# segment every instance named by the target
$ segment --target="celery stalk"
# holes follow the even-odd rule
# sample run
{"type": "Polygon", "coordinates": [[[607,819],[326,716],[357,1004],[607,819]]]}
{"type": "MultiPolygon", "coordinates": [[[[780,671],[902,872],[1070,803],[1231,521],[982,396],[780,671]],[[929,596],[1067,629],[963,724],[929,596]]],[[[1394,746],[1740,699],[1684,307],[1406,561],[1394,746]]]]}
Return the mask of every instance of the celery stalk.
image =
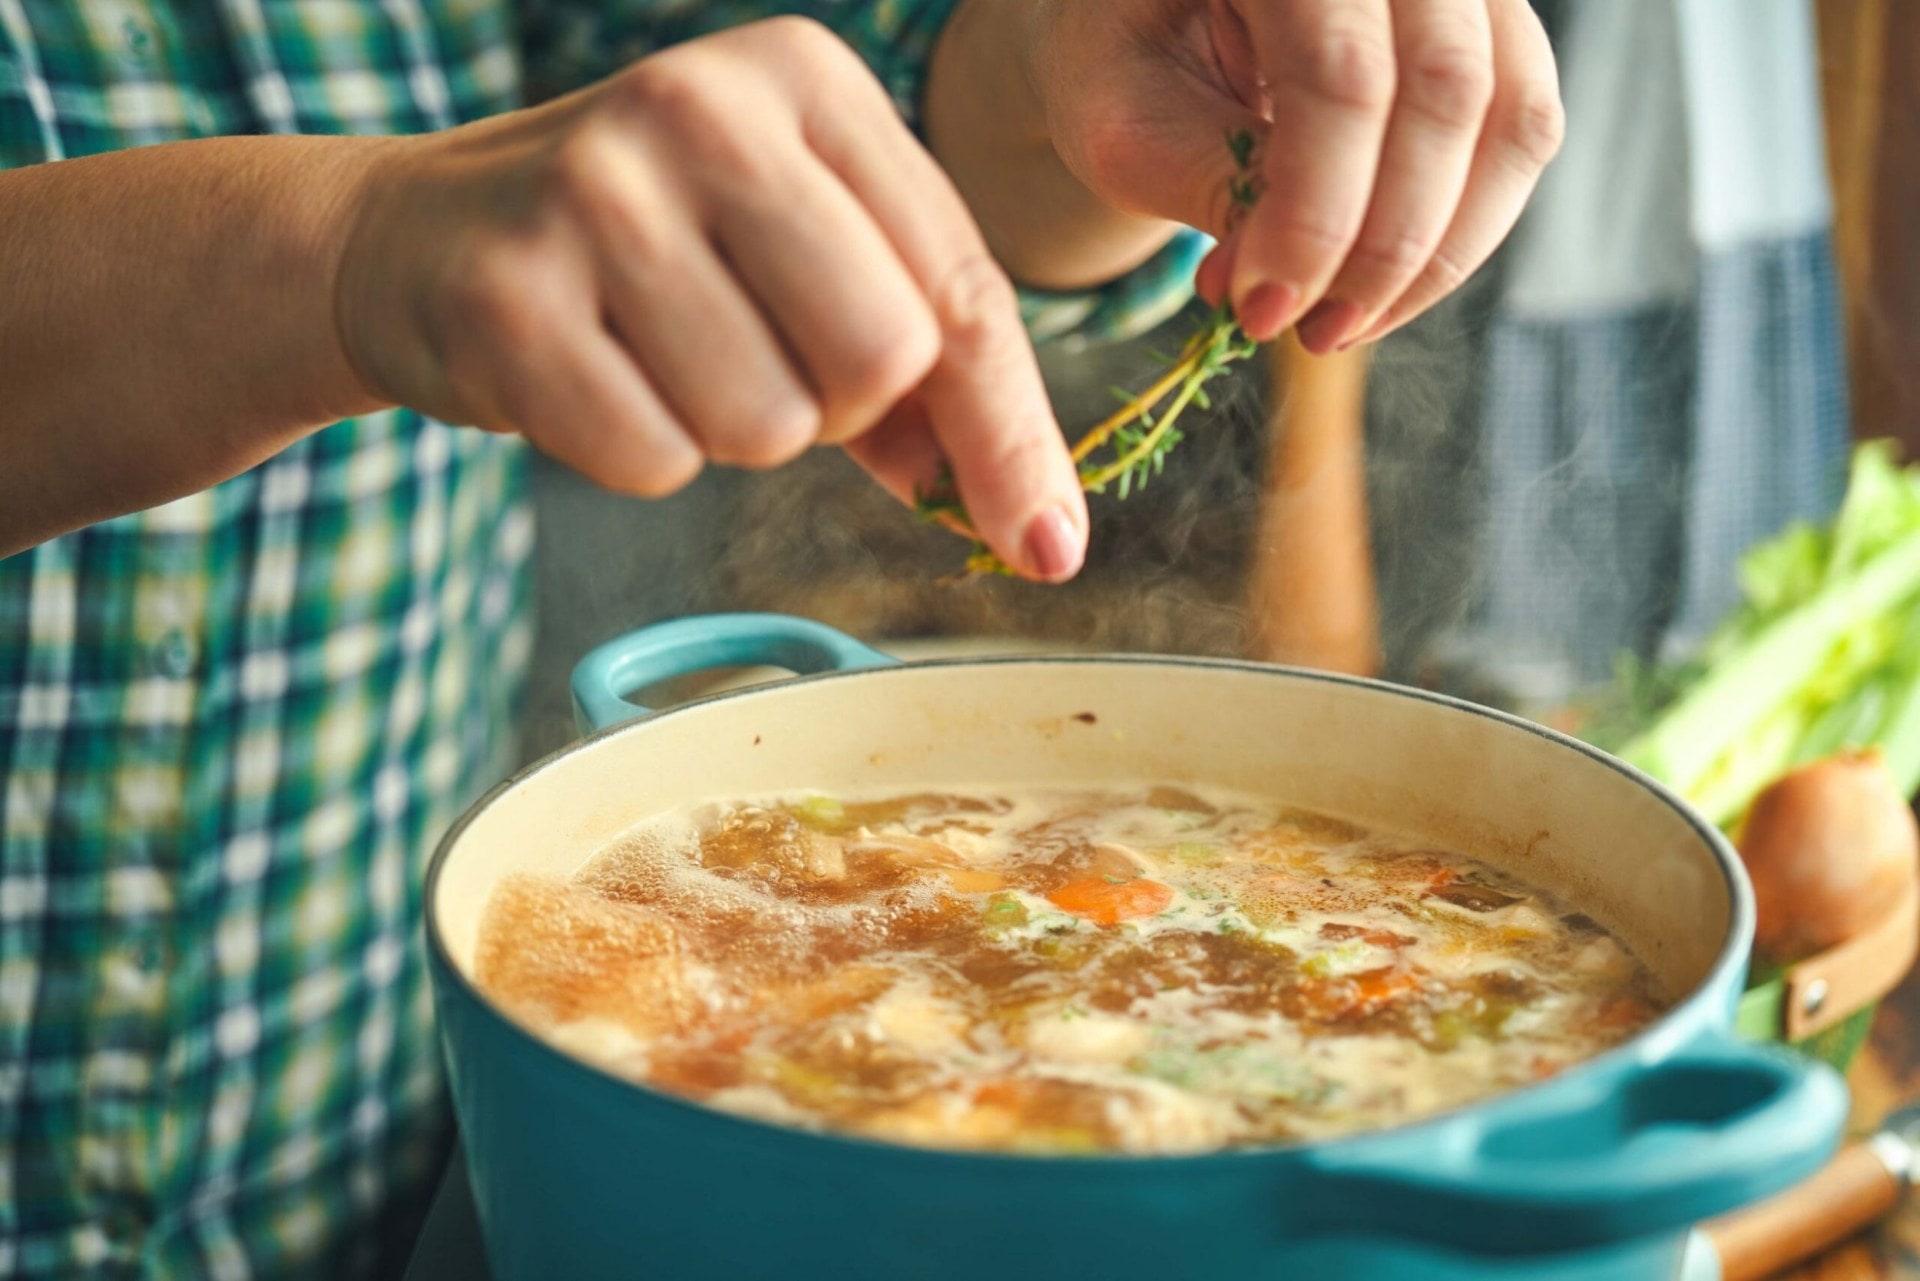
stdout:
{"type": "Polygon", "coordinates": [[[1620,753],[1623,758],[1688,794],[1744,736],[1790,700],[1816,677],[1850,629],[1887,612],[1920,593],[1920,532],[1908,533],[1849,576],[1829,583],[1808,601],[1761,628],[1750,639],[1718,657],[1704,677],[1620,753]]]}
{"type": "Polygon", "coordinates": [[[1903,795],[1912,796],[1920,789],[1920,647],[1911,648],[1889,683],[1889,708],[1875,740],[1880,748],[1887,768],[1903,795]]]}

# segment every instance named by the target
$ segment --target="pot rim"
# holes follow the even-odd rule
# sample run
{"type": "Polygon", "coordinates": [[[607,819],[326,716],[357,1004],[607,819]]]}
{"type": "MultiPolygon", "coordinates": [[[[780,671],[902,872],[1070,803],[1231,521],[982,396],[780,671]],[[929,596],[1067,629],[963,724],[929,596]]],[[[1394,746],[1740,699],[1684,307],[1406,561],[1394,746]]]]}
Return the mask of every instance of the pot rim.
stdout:
{"type": "Polygon", "coordinates": [[[913,1162],[958,1162],[1026,1168],[1071,1162],[1075,1171],[1197,1167],[1208,1164],[1299,1156],[1468,1123],[1491,1107],[1563,1090],[1639,1060],[1653,1063],[1700,1036],[1679,1017],[1724,984],[1737,989],[1747,964],[1755,912],[1750,884],[1727,837],[1668,786],[1625,761],[1571,735],[1518,715],[1446,694],[1384,680],[1271,663],[1201,656],[1086,653],[917,660],[879,667],[829,671],[720,691],[592,732],[524,766],[496,784],[468,806],[436,844],[423,882],[425,935],[430,962],[486,1016],[512,1030],[547,1061],[602,1089],[611,1086],[736,1131],[828,1145],[821,1150],[913,1162]],[[657,1089],[563,1051],[501,1010],[453,959],[441,932],[437,902],[440,878],[466,829],[501,796],[590,746],[665,718],[790,687],[837,681],[886,679],[889,674],[929,669],[1111,664],[1211,669],[1345,686],[1428,703],[1490,720],[1575,751],[1636,783],[1673,811],[1704,841],[1716,860],[1728,898],[1728,927],[1717,956],[1703,977],[1660,1016],[1626,1040],[1543,1081],[1516,1087],[1438,1114],[1329,1139],[1237,1146],[1185,1153],[1035,1153],[919,1146],[775,1123],[719,1109],[657,1089]]]}

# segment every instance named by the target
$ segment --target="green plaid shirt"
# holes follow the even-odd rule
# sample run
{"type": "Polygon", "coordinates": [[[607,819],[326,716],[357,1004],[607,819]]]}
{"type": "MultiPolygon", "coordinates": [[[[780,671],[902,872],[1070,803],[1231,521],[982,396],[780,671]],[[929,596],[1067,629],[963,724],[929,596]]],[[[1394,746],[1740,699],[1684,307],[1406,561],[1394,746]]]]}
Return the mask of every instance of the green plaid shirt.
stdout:
{"type": "MultiPolygon", "coordinates": [[[[0,562],[0,1276],[351,1277],[394,1268],[444,1149],[448,1126],[419,941],[420,870],[431,845],[466,802],[511,763],[511,728],[529,647],[528,568],[533,530],[517,443],[391,411],[336,425],[214,490],[78,532],[0,562]]],[[[20,166],[149,143],[219,134],[420,132],[515,106],[522,48],[544,83],[575,83],[664,44],[779,9],[812,12],[848,37],[910,111],[930,47],[953,0],[818,0],[810,4],[552,1],[523,9],[524,42],[502,0],[0,0],[0,166],[20,166]]],[[[1026,298],[1035,331],[1138,328],[1181,302],[1200,245],[1186,238],[1129,280],[1086,296],[1026,298]]]]}

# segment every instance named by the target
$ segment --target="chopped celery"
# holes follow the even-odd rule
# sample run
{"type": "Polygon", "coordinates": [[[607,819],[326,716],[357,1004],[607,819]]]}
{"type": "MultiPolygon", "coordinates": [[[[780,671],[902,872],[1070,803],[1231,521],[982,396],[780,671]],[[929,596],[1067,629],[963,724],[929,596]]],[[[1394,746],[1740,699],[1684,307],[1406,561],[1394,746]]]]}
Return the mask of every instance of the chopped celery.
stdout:
{"type": "Polygon", "coordinates": [[[982,910],[987,926],[1000,928],[1019,928],[1029,923],[1030,915],[1026,906],[1014,895],[1002,892],[994,894],[982,910]]]}
{"type": "Polygon", "coordinates": [[[1378,966],[1380,949],[1361,939],[1352,939],[1309,956],[1300,965],[1301,972],[1313,978],[1330,978],[1363,971],[1378,966]]]}
{"type": "Polygon", "coordinates": [[[833,797],[822,795],[812,795],[795,803],[789,808],[796,819],[808,827],[831,834],[840,831],[846,823],[846,813],[844,805],[833,797]]]}

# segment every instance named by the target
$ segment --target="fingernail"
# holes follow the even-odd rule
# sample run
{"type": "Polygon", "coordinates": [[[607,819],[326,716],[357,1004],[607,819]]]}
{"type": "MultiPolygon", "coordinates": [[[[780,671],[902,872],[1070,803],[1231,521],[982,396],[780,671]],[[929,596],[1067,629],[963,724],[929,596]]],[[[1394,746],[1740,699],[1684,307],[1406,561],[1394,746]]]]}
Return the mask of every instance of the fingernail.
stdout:
{"type": "Polygon", "coordinates": [[[1038,576],[1048,581],[1058,582],[1071,578],[1081,568],[1085,555],[1084,543],[1079,530],[1062,506],[1054,506],[1046,509],[1033,519],[1026,531],[1024,547],[1029,566],[1038,576]]]}
{"type": "Polygon", "coordinates": [[[1242,329],[1256,341],[1266,341],[1278,335],[1292,319],[1300,300],[1300,292],[1295,286],[1283,283],[1268,283],[1255,288],[1236,309],[1236,318],[1242,329]]]}
{"type": "Polygon", "coordinates": [[[1302,346],[1313,354],[1322,355],[1343,347],[1361,321],[1365,318],[1360,307],[1352,302],[1323,302],[1312,309],[1297,325],[1296,332],[1302,346]]]}

